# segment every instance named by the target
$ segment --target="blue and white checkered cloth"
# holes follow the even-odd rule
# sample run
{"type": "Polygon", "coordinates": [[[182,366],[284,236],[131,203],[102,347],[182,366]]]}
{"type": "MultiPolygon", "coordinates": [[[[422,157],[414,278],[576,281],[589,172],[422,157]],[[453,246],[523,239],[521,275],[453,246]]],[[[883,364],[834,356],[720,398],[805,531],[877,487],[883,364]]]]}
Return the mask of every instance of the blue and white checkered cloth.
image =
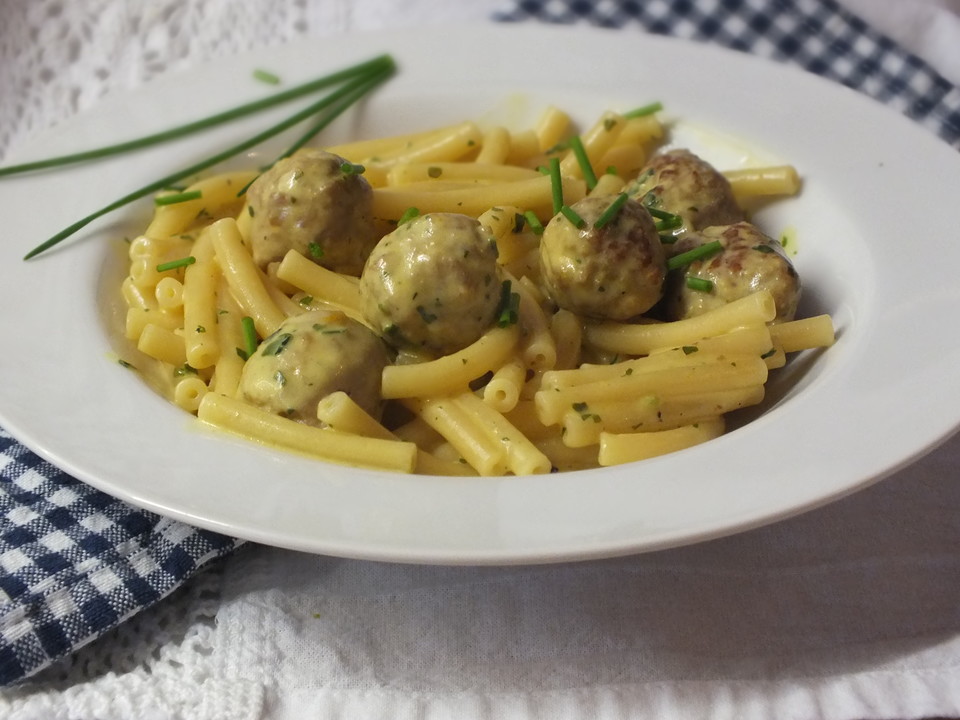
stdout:
{"type": "Polygon", "coordinates": [[[795,65],[855,89],[905,114],[960,149],[960,90],[922,60],[909,53],[831,0],[517,0],[514,8],[498,14],[497,19],[505,21],[536,21],[565,24],[583,23],[602,27],[634,29],[720,45],[795,65]]]}
{"type": "MultiPolygon", "coordinates": [[[[50,466],[0,429],[0,684],[9,685],[20,681],[93,640],[141,610],[161,600],[211,561],[233,551],[241,541],[198,529],[132,507],[86,485],[50,466]]],[[[828,0],[520,0],[496,16],[496,20],[586,24],[640,30],[716,44],[791,63],[849,86],[903,112],[960,149],[960,91],[921,61],[828,0]]]]}

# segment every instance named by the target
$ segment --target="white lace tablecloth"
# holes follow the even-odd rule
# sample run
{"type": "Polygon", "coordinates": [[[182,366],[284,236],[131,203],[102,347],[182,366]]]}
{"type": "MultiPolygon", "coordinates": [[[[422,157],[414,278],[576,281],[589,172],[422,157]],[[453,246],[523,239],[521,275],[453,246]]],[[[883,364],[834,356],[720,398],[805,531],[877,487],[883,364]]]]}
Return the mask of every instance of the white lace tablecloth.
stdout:
{"type": "MultiPolygon", "coordinates": [[[[369,719],[549,718],[555,720],[678,718],[918,718],[960,714],[960,440],[956,439],[878,486],[803,516],[726,539],[630,558],[557,566],[490,568],[417,567],[336,559],[250,545],[213,564],[165,599],[21,686],[0,690],[0,716],[13,719],[217,720],[326,718],[369,719]]],[[[355,30],[485,20],[505,2],[401,0],[195,0],[0,0],[0,158],[7,148],[97,102],[105,93],[124,91],[168,71],[293,38],[355,30]]],[[[846,0],[863,17],[960,84],[960,1],[846,0]]]]}

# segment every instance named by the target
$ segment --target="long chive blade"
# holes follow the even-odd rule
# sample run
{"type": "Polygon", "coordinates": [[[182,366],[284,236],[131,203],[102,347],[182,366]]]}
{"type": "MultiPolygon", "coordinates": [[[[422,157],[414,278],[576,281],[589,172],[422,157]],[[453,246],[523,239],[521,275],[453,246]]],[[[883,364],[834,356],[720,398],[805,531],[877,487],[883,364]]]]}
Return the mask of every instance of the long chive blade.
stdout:
{"type": "Polygon", "coordinates": [[[160,206],[176,204],[201,198],[202,193],[199,189],[192,191],[178,192],[157,196],[154,200],[155,205],[160,206]]]}
{"type": "Polygon", "coordinates": [[[250,102],[222,112],[163,131],[127,141],[90,150],[0,168],[0,177],[97,159],[140,149],[179,138],[268,109],[277,105],[299,98],[356,76],[363,76],[376,70],[395,69],[394,60],[388,55],[383,55],[302,84],[262,99],[250,102]]]}
{"type": "MultiPolygon", "coordinates": [[[[289,157],[309,142],[363,95],[387,79],[392,72],[385,72],[358,79],[351,84],[342,87],[326,98],[327,102],[323,109],[326,113],[282,153],[271,162],[262,168],[261,172],[268,170],[280,160],[289,157]]],[[[237,197],[242,197],[257,178],[254,178],[237,192],[237,197]]]]}
{"type": "MultiPolygon", "coordinates": [[[[323,98],[271,127],[241,142],[192,165],[146,185],[93,212],[59,232],[23,256],[25,260],[32,258],[56,245],[95,220],[149,194],[168,187],[179,180],[194,175],[253,147],[308,119],[342,98],[345,91],[341,90],[323,98]]],[[[380,67],[374,71],[373,75],[379,82],[390,76],[396,68],[393,60],[386,56],[386,62],[381,62],[380,67]]],[[[363,85],[369,90],[372,85],[363,85]]],[[[355,90],[356,86],[349,88],[355,90]]]]}

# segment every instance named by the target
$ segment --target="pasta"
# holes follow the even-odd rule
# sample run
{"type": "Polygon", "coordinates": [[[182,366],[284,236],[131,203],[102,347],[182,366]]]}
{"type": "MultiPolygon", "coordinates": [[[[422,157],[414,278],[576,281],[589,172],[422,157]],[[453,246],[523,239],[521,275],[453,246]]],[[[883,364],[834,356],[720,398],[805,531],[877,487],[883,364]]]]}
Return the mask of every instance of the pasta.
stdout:
{"type": "MultiPolygon", "coordinates": [[[[270,251],[272,260],[257,259],[262,222],[312,224],[315,208],[290,191],[280,212],[258,189],[272,171],[221,173],[190,184],[188,200],[158,206],[144,233],[129,244],[129,273],[118,289],[127,307],[124,333],[142,355],[135,364],[170,400],[202,421],[242,436],[334,462],[397,472],[457,476],[522,475],[593,468],[643,460],[709,441],[725,431],[727,414],[764,402],[766,381],[795,352],[830,346],[836,334],[829,314],[805,318],[783,317],[783,289],[770,282],[674,318],[668,300],[690,290],[719,298],[722,283],[686,254],[711,249],[711,227],[728,228],[711,252],[737,240],[738,219],[709,226],[700,239],[692,217],[666,211],[645,184],[656,171],[657,151],[669,132],[656,113],[605,112],[579,135],[569,113],[550,105],[531,128],[484,127],[469,121],[409,134],[361,140],[314,152],[337,159],[330,176],[301,180],[301,153],[276,166],[318,198],[329,187],[353,183],[370,205],[352,208],[343,199],[312,201],[336,216],[332,235],[270,251]],[[622,204],[641,204],[658,234],[652,258],[664,267],[657,305],[625,317],[563,301],[545,249],[560,232],[569,244],[592,232],[601,243],[604,224],[617,222],[622,204]],[[470,219],[441,232],[468,234],[460,245],[446,238],[436,258],[425,244],[398,267],[370,251],[440,214],[470,219]],[[358,260],[335,245],[338,237],[377,233],[358,260]],[[322,388],[306,387],[304,364],[328,361],[332,366],[318,370],[322,388]],[[414,265],[435,262],[433,285],[415,280],[414,265]],[[487,243],[497,250],[492,256],[465,267],[487,243]],[[473,330],[452,346],[446,332],[473,330]],[[375,294],[370,284],[388,286],[395,295],[375,294]],[[257,398],[265,389],[277,401],[268,406],[257,398]],[[411,334],[411,322],[426,328],[422,337],[411,334]],[[585,219],[589,206],[604,210],[585,219]]],[[[737,205],[800,192],[800,176],[792,165],[719,172],[737,205]]],[[[631,291],[616,281],[629,262],[621,257],[579,273],[589,292],[614,297],[631,291]]],[[[568,266],[580,264],[579,249],[566,257],[568,266]]]]}

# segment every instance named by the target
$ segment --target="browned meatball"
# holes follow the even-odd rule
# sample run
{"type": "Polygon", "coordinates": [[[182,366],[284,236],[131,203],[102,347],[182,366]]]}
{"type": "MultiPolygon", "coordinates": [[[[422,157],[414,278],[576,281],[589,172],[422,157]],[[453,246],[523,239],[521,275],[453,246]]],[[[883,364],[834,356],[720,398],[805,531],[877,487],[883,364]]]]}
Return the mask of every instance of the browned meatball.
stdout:
{"type": "Polygon", "coordinates": [[[711,165],[690,151],[683,149],[674,149],[654,156],[635,181],[627,188],[627,192],[646,206],[655,210],[662,210],[681,217],[684,223],[683,227],[677,229],[678,234],[711,226],[731,224],[744,219],[744,214],[735,201],[730,184],[722,174],[711,165]]]}
{"type": "Polygon", "coordinates": [[[574,204],[572,208],[584,222],[578,229],[562,212],[552,218],[545,228],[540,245],[540,267],[543,284],[553,301],[560,307],[583,316],[625,321],[646,311],[661,299],[667,270],[665,254],[653,220],[645,208],[637,201],[628,199],[609,223],[598,229],[595,224],[615,198],[590,196],[574,204]]]}
{"type": "Polygon", "coordinates": [[[251,216],[250,231],[253,259],[260,268],[281,260],[290,248],[332,270],[358,276],[366,258],[378,239],[371,213],[372,188],[361,174],[343,170],[352,167],[340,156],[318,149],[303,149],[288,158],[281,159],[254,182],[247,191],[247,201],[251,216]]]}
{"type": "Polygon", "coordinates": [[[669,319],[677,320],[697,315],[760,290],[767,290],[772,294],[777,308],[776,322],[794,319],[801,292],[801,283],[798,274],[778,243],[748,222],[742,222],[731,225],[715,226],[686,236],[677,242],[675,247],[676,255],[710,242],[719,241],[723,250],[671,272],[664,306],[669,319]],[[713,287],[705,290],[688,287],[687,276],[709,281],[713,287]]]}
{"type": "Polygon", "coordinates": [[[343,391],[372,416],[379,417],[382,406],[380,384],[381,372],[390,359],[387,348],[376,334],[367,327],[338,311],[317,310],[289,318],[269,337],[265,339],[245,363],[240,380],[239,393],[241,398],[270,412],[312,425],[320,425],[316,412],[318,402],[332,392],[343,391]]]}
{"type": "Polygon", "coordinates": [[[371,325],[380,331],[387,342],[399,349],[423,350],[435,354],[453,353],[474,342],[491,326],[500,302],[501,289],[495,239],[476,219],[458,213],[431,213],[413,219],[382,238],[371,254],[361,276],[360,292],[364,316],[371,325]]]}

